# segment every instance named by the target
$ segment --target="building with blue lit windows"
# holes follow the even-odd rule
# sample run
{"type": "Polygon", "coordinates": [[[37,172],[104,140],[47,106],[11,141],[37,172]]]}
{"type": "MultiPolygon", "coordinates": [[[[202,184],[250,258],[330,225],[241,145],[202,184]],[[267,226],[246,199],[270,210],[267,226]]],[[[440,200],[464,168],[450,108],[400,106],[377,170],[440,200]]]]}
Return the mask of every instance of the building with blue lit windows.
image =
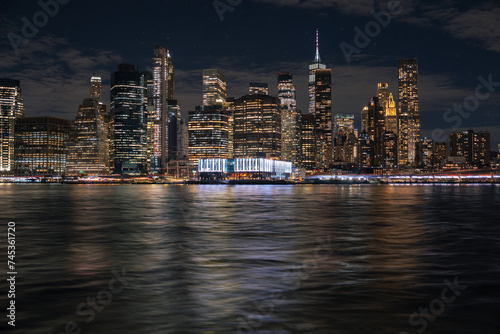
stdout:
{"type": "Polygon", "coordinates": [[[292,162],[283,161],[260,158],[239,158],[237,159],[200,159],[198,166],[199,177],[204,180],[281,180],[290,179],[292,172],[292,162]]]}

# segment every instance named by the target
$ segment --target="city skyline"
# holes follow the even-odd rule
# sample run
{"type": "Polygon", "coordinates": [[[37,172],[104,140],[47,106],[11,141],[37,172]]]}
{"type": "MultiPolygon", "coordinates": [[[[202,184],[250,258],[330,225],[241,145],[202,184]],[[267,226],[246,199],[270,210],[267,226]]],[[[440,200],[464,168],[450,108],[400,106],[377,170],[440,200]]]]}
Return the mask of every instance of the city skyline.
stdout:
{"type": "MultiPolygon", "coordinates": [[[[359,111],[368,101],[376,82],[388,82],[397,101],[397,59],[418,57],[420,67],[422,136],[430,137],[434,129],[441,128],[448,132],[472,128],[491,131],[493,143],[499,142],[500,121],[496,110],[500,100],[499,94],[494,93],[466,118],[444,120],[445,113],[474,93],[480,77],[497,82],[498,65],[492,60],[497,56],[498,33],[493,23],[499,9],[491,3],[483,2],[471,5],[458,1],[445,1],[449,9],[438,10],[439,6],[419,5],[401,0],[402,12],[392,16],[390,23],[363,48],[357,48],[362,52],[353,54],[349,64],[340,47],[343,42],[355,46],[356,26],[363,31],[367,24],[375,20],[370,11],[379,12],[386,9],[383,3],[375,5],[370,1],[349,4],[339,1],[280,4],[275,1],[246,1],[224,13],[222,22],[212,3],[200,3],[200,11],[194,11],[185,4],[171,2],[164,5],[173,15],[170,23],[153,24],[137,32],[125,27],[127,34],[113,34],[117,29],[104,18],[112,10],[126,19],[131,16],[124,11],[126,7],[104,3],[90,10],[75,2],[59,6],[57,14],[26,44],[21,44],[16,55],[7,36],[11,33],[21,34],[23,16],[30,17],[41,8],[35,2],[22,1],[17,4],[3,4],[2,38],[1,49],[4,55],[1,76],[20,80],[25,98],[27,116],[51,115],[72,120],[87,86],[88,76],[94,72],[103,78],[105,104],[109,102],[109,76],[119,63],[136,63],[141,71],[151,67],[151,46],[159,43],[169,49],[176,67],[177,97],[184,113],[201,104],[201,73],[203,69],[218,68],[227,76],[228,96],[244,96],[249,82],[266,82],[270,84],[270,95],[276,96],[275,78],[277,73],[285,71],[293,72],[297,93],[297,106],[304,114],[307,109],[307,66],[314,56],[315,31],[319,28],[322,60],[332,70],[333,114],[356,114],[356,128],[360,125],[359,111]],[[85,36],[77,29],[82,23],[75,13],[84,14],[90,12],[95,18],[95,24],[86,26],[89,36],[85,36]],[[476,28],[468,22],[481,13],[490,13],[482,19],[481,27],[476,28]],[[279,24],[286,16],[299,19],[286,29],[279,24]],[[257,17],[254,35],[244,26],[257,17]],[[279,14],[278,22],[268,23],[266,17],[279,14]],[[274,31],[268,38],[261,39],[263,31],[274,31]],[[38,52],[44,56],[32,61],[38,52]],[[439,15],[443,18],[442,23],[437,20],[439,15]],[[420,37],[425,32],[429,37],[420,37]]],[[[144,7],[137,7],[153,18],[156,14],[144,7]]]]}

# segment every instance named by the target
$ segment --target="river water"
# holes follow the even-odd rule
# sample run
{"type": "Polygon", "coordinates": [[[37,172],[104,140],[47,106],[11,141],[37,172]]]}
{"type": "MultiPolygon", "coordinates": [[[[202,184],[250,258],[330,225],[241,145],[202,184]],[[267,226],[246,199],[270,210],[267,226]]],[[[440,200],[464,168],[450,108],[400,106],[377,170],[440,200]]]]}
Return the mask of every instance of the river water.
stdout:
{"type": "Polygon", "coordinates": [[[5,279],[0,282],[2,314],[1,332],[32,334],[38,333],[147,334],[175,333],[500,333],[500,185],[226,185],[175,186],[171,185],[108,185],[0,184],[0,199],[3,237],[0,243],[2,256],[1,277],[7,272],[7,222],[16,222],[16,328],[6,326],[7,286],[5,279]]]}

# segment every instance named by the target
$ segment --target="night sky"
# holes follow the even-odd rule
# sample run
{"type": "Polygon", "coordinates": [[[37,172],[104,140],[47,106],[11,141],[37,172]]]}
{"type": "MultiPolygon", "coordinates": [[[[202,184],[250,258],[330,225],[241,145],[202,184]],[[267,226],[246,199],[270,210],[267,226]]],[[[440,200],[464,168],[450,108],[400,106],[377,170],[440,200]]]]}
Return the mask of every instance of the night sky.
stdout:
{"type": "Polygon", "coordinates": [[[202,68],[220,68],[228,79],[228,95],[238,97],[246,94],[249,81],[269,83],[271,95],[276,94],[276,78],[279,71],[293,71],[298,93],[298,105],[303,112],[307,112],[307,69],[315,54],[315,30],[319,27],[321,58],[332,69],[333,97],[333,113],[355,114],[359,129],[361,110],[375,93],[377,82],[388,82],[390,90],[397,98],[398,58],[419,58],[421,119],[424,136],[431,137],[434,129],[443,128],[447,132],[466,129],[489,130],[492,134],[492,147],[500,143],[500,84],[493,87],[494,93],[462,116],[447,110],[467,99],[472,102],[480,76],[500,83],[500,4],[496,1],[418,1],[404,0],[400,2],[401,13],[391,14],[391,23],[373,32],[369,42],[347,61],[339,45],[344,42],[355,47],[356,26],[363,31],[375,18],[369,13],[387,9],[387,1],[359,0],[222,0],[217,3],[231,7],[219,17],[212,0],[191,0],[177,1],[155,0],[127,1],[73,0],[64,5],[44,24],[43,17],[35,14],[42,9],[36,0],[0,1],[0,77],[21,80],[27,116],[50,115],[73,120],[81,102],[88,94],[90,78],[94,72],[103,78],[105,102],[109,104],[109,83],[111,73],[123,62],[137,64],[141,70],[150,70],[155,43],[170,49],[176,72],[176,95],[185,114],[202,102],[202,68]],[[23,16],[33,23],[33,15],[42,20],[37,32],[15,51],[9,39],[14,34],[22,36],[23,16]],[[453,119],[445,121],[444,114],[453,119]]]}

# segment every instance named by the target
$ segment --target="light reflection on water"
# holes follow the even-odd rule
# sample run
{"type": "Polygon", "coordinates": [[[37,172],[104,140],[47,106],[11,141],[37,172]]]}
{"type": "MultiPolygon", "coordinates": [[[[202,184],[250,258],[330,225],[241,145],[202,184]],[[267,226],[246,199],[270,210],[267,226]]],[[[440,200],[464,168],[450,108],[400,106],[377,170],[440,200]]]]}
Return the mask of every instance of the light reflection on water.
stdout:
{"type": "MultiPolygon", "coordinates": [[[[499,186],[173,186],[153,185],[135,186],[18,185],[0,184],[0,197],[4,219],[17,222],[18,255],[17,333],[63,333],[65,323],[72,321],[79,325],[83,333],[236,333],[239,327],[241,333],[382,333],[417,332],[408,322],[408,316],[440,296],[444,279],[458,278],[470,287],[430,325],[425,333],[496,333],[498,322],[500,263],[499,186]],[[127,289],[113,296],[113,300],[87,324],[88,316],[77,315],[76,308],[108,286],[113,270],[121,271],[126,270],[127,289]]],[[[0,300],[6,306],[3,293],[0,300]]]]}

